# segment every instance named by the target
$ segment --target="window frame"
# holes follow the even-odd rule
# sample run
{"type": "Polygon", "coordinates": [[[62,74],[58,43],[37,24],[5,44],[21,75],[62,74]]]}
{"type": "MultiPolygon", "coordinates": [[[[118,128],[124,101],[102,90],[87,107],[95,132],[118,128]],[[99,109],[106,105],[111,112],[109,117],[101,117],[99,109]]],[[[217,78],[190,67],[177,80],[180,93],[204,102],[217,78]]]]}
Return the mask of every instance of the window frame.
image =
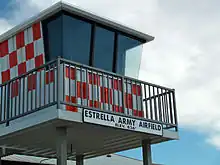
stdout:
{"type": "MultiPolygon", "coordinates": [[[[44,20],[42,20],[42,26],[44,42],[45,57],[45,61],[50,61],[49,43],[48,34],[47,24],[52,21],[61,16],[64,15],[70,16],[81,21],[83,21],[91,24],[91,30],[89,58],[89,66],[95,67],[94,66],[94,60],[95,56],[94,52],[95,44],[95,36],[96,30],[95,30],[97,26],[113,32],[114,34],[114,41],[113,45],[114,45],[113,51],[113,55],[112,72],[118,74],[120,74],[116,72],[117,70],[116,66],[117,68],[118,52],[117,54],[118,48],[118,39],[119,35],[122,35],[127,37],[138,41],[143,44],[146,42],[144,40],[130,34],[128,34],[119,30],[115,28],[109,27],[105,25],[86,18],[69,12],[62,10],[48,18],[44,20]]],[[[61,31],[63,31],[63,19],[61,22],[61,31]]],[[[63,38],[63,33],[61,33],[61,41],[63,38]]],[[[63,52],[63,48],[61,45],[61,52],[63,52]]],[[[63,58],[63,53],[59,56],[63,58]]]]}

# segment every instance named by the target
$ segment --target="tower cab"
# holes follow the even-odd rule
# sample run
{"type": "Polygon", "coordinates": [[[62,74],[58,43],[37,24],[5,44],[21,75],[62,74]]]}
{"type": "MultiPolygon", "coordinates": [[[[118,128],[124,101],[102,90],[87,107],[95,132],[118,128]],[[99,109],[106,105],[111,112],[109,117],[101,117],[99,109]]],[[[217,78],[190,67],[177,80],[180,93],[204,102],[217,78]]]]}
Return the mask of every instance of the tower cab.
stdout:
{"type": "Polygon", "coordinates": [[[111,26],[109,26],[110,22],[108,20],[108,24],[102,21],[103,20],[98,21],[96,17],[91,18],[80,16],[70,12],[66,11],[61,11],[53,16],[49,18],[42,21],[43,26],[43,30],[45,49],[46,56],[45,54],[46,61],[50,61],[60,56],[60,57],[82,64],[106,71],[118,74],[124,76],[128,76],[136,78],[138,77],[138,75],[140,64],[143,44],[152,40],[153,40],[153,37],[143,34],[139,36],[134,33],[128,33],[126,28],[117,28],[116,24],[111,23],[111,26]]]}
{"type": "Polygon", "coordinates": [[[37,156],[49,158],[57,158],[57,164],[65,165],[67,159],[75,160],[79,164],[83,164],[83,159],[104,155],[143,146],[143,153],[144,165],[152,165],[150,146],[157,143],[178,139],[178,127],[175,94],[175,90],[170,88],[138,80],[143,44],[151,41],[155,38],[135,30],[62,2],[60,2],[43,11],[38,15],[8,31],[0,37],[0,135],[1,157],[12,154],[19,154],[37,156]]]}

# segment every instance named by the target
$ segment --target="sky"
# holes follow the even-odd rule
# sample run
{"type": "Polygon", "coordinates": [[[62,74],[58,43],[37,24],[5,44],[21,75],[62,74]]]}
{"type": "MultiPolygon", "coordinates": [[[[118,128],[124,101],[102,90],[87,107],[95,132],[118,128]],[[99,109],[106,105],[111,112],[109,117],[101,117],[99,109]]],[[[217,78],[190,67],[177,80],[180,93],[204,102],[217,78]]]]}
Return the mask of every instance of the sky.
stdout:
{"type": "MultiPolygon", "coordinates": [[[[149,82],[162,85],[176,89],[178,114],[180,129],[180,140],[156,145],[152,147],[153,155],[153,162],[162,163],[169,165],[183,165],[187,164],[200,165],[215,165],[220,163],[220,133],[220,71],[220,67],[219,63],[220,59],[220,12],[219,8],[220,4],[220,0],[186,0],[182,1],[172,0],[111,0],[107,1],[99,0],[67,0],[65,1],[116,21],[156,37],[154,41],[144,45],[141,65],[139,79],[149,82]]],[[[3,33],[14,26],[49,6],[57,2],[59,0],[0,0],[0,34],[3,33]]],[[[136,149],[131,151],[120,153],[129,156],[141,159],[141,149],[136,149]]]]}

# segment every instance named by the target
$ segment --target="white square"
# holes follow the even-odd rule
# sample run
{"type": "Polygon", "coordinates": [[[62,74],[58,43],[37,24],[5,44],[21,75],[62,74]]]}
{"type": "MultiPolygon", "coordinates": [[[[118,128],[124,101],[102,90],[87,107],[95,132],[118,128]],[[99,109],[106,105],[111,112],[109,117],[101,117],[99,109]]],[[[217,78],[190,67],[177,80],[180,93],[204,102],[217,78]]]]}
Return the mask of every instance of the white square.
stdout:
{"type": "Polygon", "coordinates": [[[44,48],[43,39],[41,38],[35,41],[34,42],[34,55],[35,57],[39,55],[44,54],[44,48]]]}
{"type": "Polygon", "coordinates": [[[26,62],[26,66],[27,72],[35,68],[35,64],[34,59],[34,58],[27,61],[26,62]]]}
{"type": "Polygon", "coordinates": [[[9,68],[9,55],[7,55],[5,56],[0,58],[0,68],[1,72],[4,71],[8,70],[9,68]]]}
{"type": "Polygon", "coordinates": [[[25,47],[23,47],[17,50],[17,54],[18,64],[20,64],[26,61],[26,58],[25,47]]]}
{"type": "Polygon", "coordinates": [[[28,29],[25,29],[24,32],[25,45],[29,44],[28,43],[28,29]]]}
{"type": "Polygon", "coordinates": [[[33,31],[31,26],[30,28],[29,28],[24,31],[25,41],[25,45],[26,45],[33,42],[33,31]]]}
{"type": "Polygon", "coordinates": [[[18,76],[18,66],[16,66],[10,69],[10,78],[12,79],[18,76]]]}
{"type": "Polygon", "coordinates": [[[8,44],[9,52],[10,53],[16,50],[16,37],[14,36],[12,37],[8,40],[8,44]]]}
{"type": "MultiPolygon", "coordinates": [[[[0,84],[2,84],[2,75],[0,71],[0,84]]],[[[1,90],[3,88],[0,88],[0,92],[1,90]]],[[[1,94],[0,96],[1,98],[1,94]]]]}
{"type": "Polygon", "coordinates": [[[29,29],[28,27],[28,33],[29,43],[32,43],[33,41],[33,30],[31,26],[29,29]]]}

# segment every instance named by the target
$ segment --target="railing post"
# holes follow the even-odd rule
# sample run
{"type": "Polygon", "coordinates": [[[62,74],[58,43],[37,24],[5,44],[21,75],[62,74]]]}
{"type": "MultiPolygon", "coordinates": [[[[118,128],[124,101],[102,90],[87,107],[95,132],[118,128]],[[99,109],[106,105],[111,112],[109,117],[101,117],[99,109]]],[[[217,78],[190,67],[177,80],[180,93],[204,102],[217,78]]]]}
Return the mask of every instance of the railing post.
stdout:
{"type": "Polygon", "coordinates": [[[60,66],[61,66],[60,63],[61,62],[60,58],[61,60],[60,56],[58,56],[57,61],[57,90],[56,88],[57,92],[57,109],[60,109],[61,108],[60,104],[61,98],[61,93],[59,93],[64,91],[59,91],[62,89],[61,84],[60,69],[61,69],[60,66]]]}
{"type": "MultiPolygon", "coordinates": [[[[125,95],[124,82],[125,84],[124,77],[121,78],[122,86],[122,108],[124,112],[125,115],[125,104],[124,106],[125,102],[124,99],[125,95]]],[[[126,99],[126,101],[127,101],[127,100],[126,99]]]]}
{"type": "Polygon", "coordinates": [[[9,81],[8,86],[7,96],[7,100],[6,113],[6,126],[9,126],[9,117],[10,103],[10,83],[9,81]]]}
{"type": "Polygon", "coordinates": [[[175,120],[174,118],[175,122],[176,127],[175,128],[177,132],[178,130],[178,125],[177,114],[176,103],[175,90],[174,88],[172,92],[173,98],[173,102],[174,110],[174,114],[175,120]]]}

